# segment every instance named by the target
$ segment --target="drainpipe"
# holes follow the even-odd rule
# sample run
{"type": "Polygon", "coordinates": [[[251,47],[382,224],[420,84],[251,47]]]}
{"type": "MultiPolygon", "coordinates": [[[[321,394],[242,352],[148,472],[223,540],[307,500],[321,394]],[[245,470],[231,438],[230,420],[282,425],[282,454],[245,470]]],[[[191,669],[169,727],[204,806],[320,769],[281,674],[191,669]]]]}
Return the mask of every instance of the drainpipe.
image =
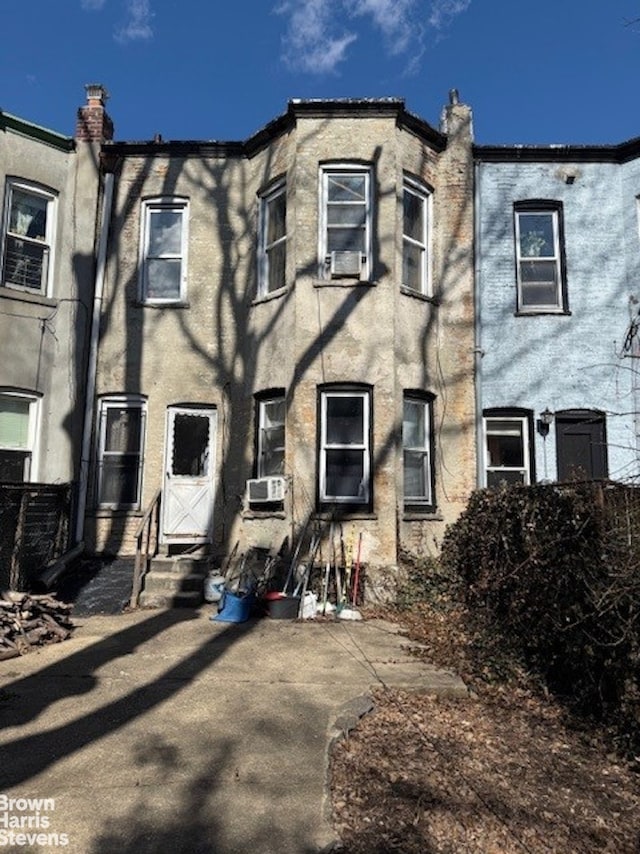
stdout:
{"type": "Polygon", "coordinates": [[[113,172],[107,172],[105,176],[101,228],[99,238],[96,274],[94,293],[90,343],[85,394],[85,403],[77,510],[75,532],[75,539],[78,544],[83,540],[85,513],[87,501],[89,465],[97,366],[98,343],[102,302],[105,276],[107,246],[113,196],[114,176],[113,172]]]}
{"type": "Polygon", "coordinates": [[[474,322],[475,414],[476,446],[476,487],[482,487],[484,480],[484,460],[485,454],[482,409],[482,361],[483,355],[481,329],[481,305],[480,282],[481,258],[481,221],[480,162],[475,162],[474,167],[474,293],[474,322]]]}

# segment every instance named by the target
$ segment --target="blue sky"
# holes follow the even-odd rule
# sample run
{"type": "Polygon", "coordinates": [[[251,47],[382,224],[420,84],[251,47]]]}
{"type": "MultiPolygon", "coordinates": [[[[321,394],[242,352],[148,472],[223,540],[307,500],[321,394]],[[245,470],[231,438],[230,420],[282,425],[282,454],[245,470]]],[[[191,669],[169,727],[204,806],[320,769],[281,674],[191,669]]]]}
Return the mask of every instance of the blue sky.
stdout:
{"type": "Polygon", "coordinates": [[[84,83],[101,82],[110,91],[109,111],[115,123],[117,140],[151,139],[158,132],[166,139],[242,140],[284,111],[289,98],[404,97],[408,108],[436,126],[450,88],[458,88],[461,99],[473,107],[476,140],[480,143],[615,143],[640,135],[637,85],[640,78],[640,24],[628,24],[640,15],[639,0],[538,0],[534,4],[513,0],[255,0],[220,3],[211,0],[0,0],[3,40],[0,56],[0,109],[68,135],[73,132],[76,108],[84,101],[84,83]]]}

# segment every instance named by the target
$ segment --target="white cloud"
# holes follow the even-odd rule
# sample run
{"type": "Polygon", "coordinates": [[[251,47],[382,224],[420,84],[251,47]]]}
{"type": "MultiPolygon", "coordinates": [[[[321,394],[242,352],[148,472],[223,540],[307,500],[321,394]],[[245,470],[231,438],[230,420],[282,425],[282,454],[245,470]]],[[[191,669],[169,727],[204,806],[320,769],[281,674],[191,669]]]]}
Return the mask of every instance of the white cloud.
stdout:
{"type": "Polygon", "coordinates": [[[274,11],[288,19],[287,29],[283,38],[283,59],[291,68],[317,74],[335,73],[339,65],[346,60],[350,45],[359,38],[355,25],[357,19],[368,18],[370,22],[382,35],[387,52],[393,56],[407,56],[408,62],[406,72],[416,71],[423,53],[425,29],[430,27],[439,33],[470,6],[471,0],[282,0],[274,11]]]}
{"type": "Polygon", "coordinates": [[[382,33],[390,53],[396,55],[403,53],[408,47],[414,33],[413,13],[417,4],[417,0],[348,0],[347,6],[354,16],[370,15],[374,23],[382,33]]]}
{"type": "Polygon", "coordinates": [[[429,19],[429,23],[435,30],[441,30],[450,24],[454,17],[466,11],[471,4],[471,0],[433,0],[429,19]]]}
{"type": "MultiPolygon", "coordinates": [[[[154,15],[150,6],[150,0],[125,0],[126,18],[123,24],[114,32],[114,38],[121,43],[125,43],[137,40],[149,40],[153,35],[151,23],[154,15]]],[[[95,11],[103,9],[106,4],[107,0],[80,0],[80,4],[83,9],[89,11],[95,11]]]]}
{"type": "Polygon", "coordinates": [[[337,27],[335,22],[341,3],[334,0],[286,0],[275,9],[276,13],[289,16],[289,24],[283,40],[285,62],[293,68],[319,74],[333,72],[346,57],[347,48],[358,37],[353,33],[337,27]]]}
{"type": "Polygon", "coordinates": [[[138,40],[147,40],[153,37],[153,32],[151,24],[153,16],[150,6],[149,0],[128,0],[127,5],[127,19],[122,27],[116,31],[115,36],[116,40],[122,43],[138,40]]]}

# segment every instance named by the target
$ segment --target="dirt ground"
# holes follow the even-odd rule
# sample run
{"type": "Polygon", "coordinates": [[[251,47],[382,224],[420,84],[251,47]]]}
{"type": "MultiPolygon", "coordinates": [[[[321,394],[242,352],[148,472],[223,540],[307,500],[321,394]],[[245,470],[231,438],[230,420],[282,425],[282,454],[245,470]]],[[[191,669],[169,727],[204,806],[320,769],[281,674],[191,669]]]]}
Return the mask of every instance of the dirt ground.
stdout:
{"type": "MultiPolygon", "coordinates": [[[[640,775],[635,765],[611,753],[596,731],[574,727],[561,706],[540,692],[514,683],[498,684],[480,679],[470,671],[461,673],[477,694],[473,700],[440,699],[404,691],[378,690],[374,709],[347,738],[337,743],[331,759],[331,783],[335,826],[345,854],[429,854],[435,852],[498,854],[595,852],[640,853],[640,775]]],[[[425,658],[465,671],[464,639],[455,621],[420,610],[395,615],[406,627],[409,636],[424,643],[425,658]]]]}

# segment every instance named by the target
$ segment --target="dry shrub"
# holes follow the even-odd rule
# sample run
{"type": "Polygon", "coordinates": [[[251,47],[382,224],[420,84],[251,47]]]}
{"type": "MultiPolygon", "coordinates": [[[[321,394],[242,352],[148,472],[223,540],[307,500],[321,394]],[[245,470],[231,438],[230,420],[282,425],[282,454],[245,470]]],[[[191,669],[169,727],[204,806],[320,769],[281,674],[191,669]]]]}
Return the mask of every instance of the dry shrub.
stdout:
{"type": "Polygon", "coordinates": [[[544,680],[550,691],[566,699],[576,712],[587,714],[615,728],[620,746],[629,750],[640,748],[640,721],[637,710],[640,693],[640,490],[615,484],[587,483],[572,485],[513,486],[473,493],[467,509],[445,535],[441,558],[441,574],[456,576],[460,581],[463,601],[488,638],[498,639],[544,680]]]}

